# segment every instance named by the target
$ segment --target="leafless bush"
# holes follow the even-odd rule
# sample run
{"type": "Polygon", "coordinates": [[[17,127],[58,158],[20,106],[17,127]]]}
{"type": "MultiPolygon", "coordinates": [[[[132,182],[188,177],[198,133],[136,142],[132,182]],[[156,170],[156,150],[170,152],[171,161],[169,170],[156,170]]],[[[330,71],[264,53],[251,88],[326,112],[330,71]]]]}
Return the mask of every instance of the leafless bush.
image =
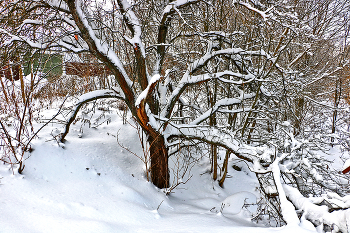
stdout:
{"type": "Polygon", "coordinates": [[[33,124],[34,111],[36,111],[33,96],[39,86],[36,77],[32,75],[26,78],[20,75],[19,80],[15,81],[14,78],[10,79],[4,77],[0,77],[1,86],[0,87],[0,126],[1,124],[0,133],[0,159],[5,163],[11,164],[12,168],[16,167],[21,174],[25,166],[23,162],[26,158],[26,153],[32,151],[30,143],[35,135],[33,124]]]}
{"type": "Polygon", "coordinates": [[[41,88],[40,93],[38,93],[33,97],[36,98],[50,100],[50,101],[58,99],[68,95],[72,96],[76,96],[92,91],[103,88],[108,88],[111,84],[111,76],[105,77],[96,77],[90,76],[82,77],[74,75],[64,75],[48,80],[46,84],[41,88]]]}
{"type": "MultiPolygon", "coordinates": [[[[21,73],[18,80],[4,76],[0,77],[0,131],[0,160],[11,165],[12,169],[16,168],[21,174],[25,166],[24,162],[30,155],[27,153],[32,151],[31,142],[42,128],[38,130],[34,130],[33,124],[35,119],[35,113],[38,114],[40,110],[48,100],[50,105],[55,100],[61,99],[65,96],[71,96],[100,88],[95,82],[95,78],[83,78],[68,76],[63,76],[49,81],[38,72],[24,77],[21,73]]],[[[96,110],[96,103],[92,103],[92,107],[84,107],[83,116],[77,119],[84,123],[90,123],[90,119],[83,117],[96,110]]],[[[99,116],[94,125],[103,123],[107,119],[103,119],[105,111],[101,111],[103,113],[99,116]]],[[[45,119],[46,124],[53,120],[53,118],[49,119],[45,119]]],[[[58,112],[55,117],[62,111],[63,103],[58,112]]]]}

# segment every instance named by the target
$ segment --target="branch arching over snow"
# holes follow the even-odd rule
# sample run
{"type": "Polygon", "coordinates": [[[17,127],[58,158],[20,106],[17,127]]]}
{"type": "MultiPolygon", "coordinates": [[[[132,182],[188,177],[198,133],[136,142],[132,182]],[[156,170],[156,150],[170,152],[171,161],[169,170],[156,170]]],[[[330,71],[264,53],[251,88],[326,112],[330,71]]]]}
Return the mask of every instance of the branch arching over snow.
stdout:
{"type": "Polygon", "coordinates": [[[84,104],[95,100],[107,98],[117,98],[123,100],[125,99],[115,91],[113,90],[96,90],[98,91],[93,91],[80,96],[78,103],[76,103],[75,108],[68,121],[65,126],[64,132],[61,135],[59,141],[64,143],[66,135],[69,133],[70,126],[74,121],[80,109],[84,104]]]}

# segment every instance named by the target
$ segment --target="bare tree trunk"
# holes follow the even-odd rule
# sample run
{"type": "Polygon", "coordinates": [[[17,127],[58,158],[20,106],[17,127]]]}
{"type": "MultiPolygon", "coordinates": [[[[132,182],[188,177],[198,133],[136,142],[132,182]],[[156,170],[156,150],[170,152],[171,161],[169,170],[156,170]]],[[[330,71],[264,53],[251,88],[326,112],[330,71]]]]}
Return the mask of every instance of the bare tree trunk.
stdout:
{"type": "Polygon", "coordinates": [[[302,97],[300,97],[296,99],[296,107],[295,114],[296,116],[294,128],[294,134],[295,136],[299,134],[301,130],[300,127],[302,119],[304,103],[304,98],[302,97]]]}
{"type": "MultiPolygon", "coordinates": [[[[214,181],[217,180],[218,174],[217,168],[218,166],[218,149],[217,145],[210,145],[211,149],[210,152],[212,160],[212,167],[213,179],[214,181]]],[[[214,87],[214,93],[213,95],[209,95],[210,103],[211,107],[214,106],[215,100],[216,102],[217,89],[217,85],[215,82],[214,87]]],[[[216,115],[215,113],[210,117],[209,121],[210,119],[209,125],[212,126],[217,126],[216,115]]]]}
{"type": "Polygon", "coordinates": [[[217,146],[215,145],[211,145],[211,151],[212,163],[212,167],[213,179],[214,181],[217,180],[218,173],[217,170],[218,164],[217,159],[218,161],[217,152],[217,146]]]}
{"type": "Polygon", "coordinates": [[[169,187],[169,179],[168,158],[168,151],[165,145],[164,139],[162,135],[159,134],[158,136],[154,138],[151,136],[149,136],[148,141],[150,145],[150,149],[151,167],[150,169],[151,173],[151,177],[152,183],[158,187],[159,188],[165,188],[169,187]]]}
{"type": "MultiPolygon", "coordinates": [[[[337,112],[338,114],[337,108],[338,108],[341,96],[341,78],[338,78],[336,81],[335,95],[334,98],[334,108],[335,108],[333,112],[332,123],[332,129],[331,133],[334,134],[336,130],[337,112]]],[[[334,138],[332,136],[331,140],[332,144],[334,142],[334,138]]]]}
{"type": "Polygon", "coordinates": [[[230,151],[228,150],[226,150],[226,153],[224,163],[222,168],[223,174],[220,180],[219,181],[219,186],[223,188],[223,185],[227,174],[228,164],[228,160],[230,156],[230,151]]]}

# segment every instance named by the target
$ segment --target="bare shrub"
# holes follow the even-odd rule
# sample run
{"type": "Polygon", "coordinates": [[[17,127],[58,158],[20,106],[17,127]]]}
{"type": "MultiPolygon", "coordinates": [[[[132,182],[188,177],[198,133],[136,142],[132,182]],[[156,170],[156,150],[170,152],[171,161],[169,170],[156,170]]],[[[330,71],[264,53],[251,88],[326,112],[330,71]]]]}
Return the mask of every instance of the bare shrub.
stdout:
{"type": "Polygon", "coordinates": [[[18,168],[18,172],[21,174],[25,166],[23,162],[26,158],[26,153],[32,151],[30,144],[31,141],[35,135],[33,124],[33,116],[35,111],[36,111],[33,97],[39,86],[39,80],[33,75],[24,78],[20,72],[19,80],[14,80],[13,75],[11,79],[9,79],[3,76],[0,79],[1,84],[0,89],[0,126],[1,124],[0,133],[0,158],[3,162],[11,165],[13,170],[14,167],[18,168]]]}

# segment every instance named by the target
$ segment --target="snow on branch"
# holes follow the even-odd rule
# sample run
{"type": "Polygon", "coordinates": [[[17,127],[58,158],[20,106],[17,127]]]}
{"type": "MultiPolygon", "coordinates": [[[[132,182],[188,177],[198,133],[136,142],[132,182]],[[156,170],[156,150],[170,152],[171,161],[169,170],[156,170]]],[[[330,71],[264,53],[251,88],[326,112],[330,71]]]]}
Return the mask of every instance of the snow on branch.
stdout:
{"type": "Polygon", "coordinates": [[[129,86],[130,90],[133,84],[133,83],[129,78],[117,54],[111,48],[106,45],[106,43],[102,43],[101,41],[96,35],[93,28],[91,27],[89,22],[80,5],[83,3],[79,0],[76,0],[75,3],[76,12],[90,37],[94,43],[98,51],[109,59],[109,61],[115,65],[123,76],[126,83],[129,86]]]}
{"type": "Polygon", "coordinates": [[[49,43],[44,43],[34,42],[27,37],[22,37],[11,34],[11,33],[4,29],[0,28],[0,33],[6,34],[10,38],[3,43],[2,46],[5,46],[17,41],[21,42],[25,42],[26,43],[30,46],[34,48],[43,49],[49,48],[48,47],[49,43]]]}
{"type": "Polygon", "coordinates": [[[203,67],[208,61],[214,57],[221,55],[227,55],[242,54],[246,54],[250,53],[244,50],[240,48],[227,48],[229,49],[224,49],[212,52],[210,51],[208,52],[203,56],[199,59],[195,60],[189,67],[189,70],[190,74],[194,73],[195,71],[201,67],[203,67]]]}
{"type": "MultiPolygon", "coordinates": [[[[16,42],[22,42],[28,44],[30,47],[38,49],[43,50],[56,47],[61,47],[70,51],[77,53],[86,51],[86,48],[80,47],[79,47],[75,44],[66,42],[61,39],[60,39],[54,43],[50,40],[46,41],[41,41],[41,42],[37,40],[33,41],[29,36],[19,36],[15,35],[8,31],[4,29],[0,28],[0,33],[6,34],[9,38],[3,42],[2,46],[10,45],[11,43],[16,42]]],[[[26,25],[41,25],[44,23],[37,20],[24,20],[23,22],[18,28],[20,31],[26,25]]],[[[73,27],[75,25],[69,24],[73,27]]]]}
{"type": "Polygon", "coordinates": [[[98,90],[87,93],[79,97],[78,101],[75,105],[75,107],[68,121],[65,126],[64,132],[61,135],[59,140],[60,142],[64,142],[66,136],[69,132],[70,125],[72,124],[76,117],[78,112],[82,106],[86,103],[99,99],[108,98],[117,98],[123,100],[125,99],[120,95],[120,93],[115,90],[111,90],[107,89],[108,90],[98,90]]]}
{"type": "Polygon", "coordinates": [[[178,0],[176,1],[170,2],[164,9],[162,18],[164,18],[164,16],[166,16],[173,11],[174,11],[174,8],[181,8],[190,4],[196,3],[200,1],[198,0],[178,0]]]}
{"type": "Polygon", "coordinates": [[[253,98],[257,95],[254,93],[245,94],[242,92],[238,98],[225,98],[218,101],[216,103],[213,107],[208,110],[203,114],[195,119],[194,121],[189,124],[193,125],[197,125],[199,124],[210,117],[213,114],[218,111],[220,107],[227,106],[237,105],[242,103],[244,100],[253,98]]]}
{"type": "Polygon", "coordinates": [[[237,113],[248,112],[252,111],[252,108],[240,108],[238,109],[231,109],[233,110],[225,109],[220,109],[216,112],[224,113],[228,113],[230,114],[237,113]]]}
{"type": "Polygon", "coordinates": [[[336,226],[338,229],[333,232],[342,231],[340,232],[348,233],[350,224],[350,195],[342,198],[335,194],[328,194],[325,196],[317,198],[307,198],[302,195],[297,189],[292,187],[288,185],[283,185],[283,188],[287,197],[293,204],[297,210],[302,212],[304,217],[315,225],[320,226],[326,225],[334,227],[336,226]],[[331,202],[336,203],[344,208],[337,210],[331,211],[328,206],[324,205],[317,205],[323,202],[327,203],[331,202]]]}
{"type": "MultiPolygon", "coordinates": [[[[163,133],[165,138],[167,142],[167,146],[176,145],[180,139],[184,140],[205,142],[206,143],[219,146],[228,150],[235,154],[238,157],[254,164],[257,170],[264,170],[260,162],[271,162],[265,160],[268,158],[262,157],[260,152],[265,150],[266,148],[255,147],[243,144],[238,141],[233,137],[232,133],[226,132],[217,128],[201,126],[181,125],[175,124],[172,122],[166,121],[163,123],[169,123],[167,127],[163,133]]],[[[157,116],[154,116],[155,119],[157,116]]]]}
{"type": "Polygon", "coordinates": [[[155,74],[150,81],[146,89],[142,91],[140,95],[138,97],[135,103],[135,106],[137,106],[151,94],[154,89],[155,85],[160,81],[161,77],[159,74],[155,74]]]}
{"type": "Polygon", "coordinates": [[[340,110],[344,111],[349,112],[349,108],[339,108],[338,106],[338,108],[322,103],[315,100],[305,95],[304,94],[304,98],[305,98],[316,104],[326,107],[333,110],[340,110]]]}
{"type": "Polygon", "coordinates": [[[244,36],[245,34],[244,32],[240,31],[229,32],[219,31],[210,31],[208,32],[195,32],[194,35],[198,35],[202,37],[211,37],[215,36],[216,37],[227,38],[232,37],[237,35],[244,36]]]}
{"type": "Polygon", "coordinates": [[[218,146],[228,150],[239,158],[254,164],[254,171],[262,173],[266,173],[270,167],[263,166],[262,164],[271,164],[271,156],[269,156],[270,149],[266,147],[252,146],[242,143],[234,137],[233,131],[228,131],[216,127],[182,124],[177,124],[171,121],[170,120],[148,112],[149,122],[147,123],[157,130],[165,129],[161,132],[164,136],[165,141],[168,148],[182,144],[185,141],[190,141],[195,144],[198,143],[205,143],[218,146]]]}
{"type": "Polygon", "coordinates": [[[37,20],[25,19],[19,27],[20,28],[26,25],[40,25],[44,22],[37,20]]]}
{"type": "Polygon", "coordinates": [[[139,20],[135,14],[132,10],[132,7],[127,0],[118,0],[120,7],[121,5],[123,16],[124,16],[129,27],[133,34],[133,38],[124,37],[129,43],[133,45],[137,45],[141,50],[143,57],[145,57],[145,49],[141,41],[142,30],[141,29],[141,24],[139,20]]]}
{"type": "Polygon", "coordinates": [[[247,51],[240,48],[229,48],[225,49],[219,50],[213,52],[210,50],[204,55],[200,58],[196,60],[189,66],[189,70],[190,74],[194,73],[196,71],[200,68],[204,66],[210,60],[215,57],[222,55],[238,55],[245,56],[243,55],[258,56],[262,56],[274,63],[275,63],[276,59],[271,57],[268,53],[266,53],[263,49],[254,51],[247,51]]]}
{"type": "Polygon", "coordinates": [[[281,182],[280,173],[279,162],[288,154],[285,154],[275,160],[271,166],[272,166],[272,170],[276,187],[278,191],[281,204],[280,203],[283,217],[287,224],[292,226],[299,225],[300,222],[298,217],[295,211],[295,209],[291,202],[288,201],[281,182]]]}
{"type": "Polygon", "coordinates": [[[324,78],[334,76],[332,75],[336,75],[344,71],[344,69],[348,69],[350,65],[350,61],[346,61],[346,63],[339,67],[337,67],[333,70],[329,72],[325,72],[321,74],[317,75],[320,77],[317,77],[309,82],[303,85],[305,86],[309,86],[319,81],[324,78]]]}
{"type": "Polygon", "coordinates": [[[255,78],[256,77],[252,74],[248,74],[246,75],[241,73],[229,71],[230,70],[226,70],[222,72],[213,73],[209,73],[193,76],[189,76],[188,80],[187,78],[187,83],[198,83],[204,81],[206,81],[212,79],[218,79],[223,82],[232,84],[241,85],[241,84],[253,81],[255,78]],[[234,77],[243,79],[244,80],[236,81],[230,80],[222,78],[221,77],[224,76],[232,76],[234,77]],[[242,81],[245,80],[246,80],[246,82],[242,81]]]}
{"type": "Polygon", "coordinates": [[[252,11],[253,11],[258,14],[266,21],[269,19],[270,15],[267,14],[270,9],[266,10],[268,11],[263,11],[259,10],[256,8],[247,3],[239,1],[240,0],[236,1],[238,0],[234,1],[234,3],[241,5],[252,11]]]}

